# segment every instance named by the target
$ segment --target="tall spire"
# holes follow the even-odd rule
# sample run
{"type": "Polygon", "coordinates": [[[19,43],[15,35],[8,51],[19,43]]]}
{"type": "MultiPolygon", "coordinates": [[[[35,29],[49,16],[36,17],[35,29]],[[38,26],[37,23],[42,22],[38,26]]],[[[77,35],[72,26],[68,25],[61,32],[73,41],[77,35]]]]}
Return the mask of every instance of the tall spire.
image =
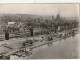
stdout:
{"type": "Polygon", "coordinates": [[[60,9],[59,7],[58,14],[60,17],[60,9]]]}
{"type": "Polygon", "coordinates": [[[59,7],[58,13],[56,17],[56,19],[60,19],[60,9],[59,7]]]}
{"type": "Polygon", "coordinates": [[[54,17],[52,13],[52,20],[54,20],[54,17]]]}

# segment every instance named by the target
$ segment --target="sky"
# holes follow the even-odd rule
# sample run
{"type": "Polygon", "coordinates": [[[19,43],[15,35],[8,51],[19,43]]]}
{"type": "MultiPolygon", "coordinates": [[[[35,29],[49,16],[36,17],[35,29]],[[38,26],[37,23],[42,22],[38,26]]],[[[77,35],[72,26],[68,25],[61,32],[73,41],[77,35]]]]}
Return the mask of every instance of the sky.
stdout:
{"type": "Polygon", "coordinates": [[[0,3],[67,3],[65,2],[70,3],[76,3],[80,2],[80,0],[0,0],[0,3]]]}
{"type": "Polygon", "coordinates": [[[0,14],[27,14],[40,15],[53,15],[56,16],[59,12],[61,16],[66,17],[78,17],[79,15],[79,4],[0,4],[0,14]]]}

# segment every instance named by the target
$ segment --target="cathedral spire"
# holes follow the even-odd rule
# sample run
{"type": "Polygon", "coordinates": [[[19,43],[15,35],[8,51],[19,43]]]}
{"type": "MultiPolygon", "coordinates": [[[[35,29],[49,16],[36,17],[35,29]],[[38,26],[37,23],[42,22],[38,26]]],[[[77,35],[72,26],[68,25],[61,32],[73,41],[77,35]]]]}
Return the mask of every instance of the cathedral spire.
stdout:
{"type": "Polygon", "coordinates": [[[57,20],[60,19],[60,9],[59,7],[58,13],[56,17],[57,20]]]}
{"type": "Polygon", "coordinates": [[[60,17],[60,9],[59,7],[58,14],[60,17]]]}
{"type": "Polygon", "coordinates": [[[52,13],[52,20],[54,20],[54,17],[52,13]]]}

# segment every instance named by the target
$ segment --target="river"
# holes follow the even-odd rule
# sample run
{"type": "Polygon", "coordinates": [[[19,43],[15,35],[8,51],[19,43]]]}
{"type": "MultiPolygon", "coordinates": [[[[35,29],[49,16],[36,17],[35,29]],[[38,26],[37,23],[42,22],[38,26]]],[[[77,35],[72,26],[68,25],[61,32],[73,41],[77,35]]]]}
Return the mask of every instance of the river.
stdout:
{"type": "MultiPolygon", "coordinates": [[[[60,41],[53,42],[52,46],[45,45],[38,48],[35,48],[33,51],[32,55],[27,57],[22,58],[24,57],[17,58],[20,59],[76,59],[80,57],[79,54],[80,56],[78,49],[79,51],[79,46],[78,45],[80,44],[78,44],[80,41],[79,42],[79,37],[80,35],[78,34],[73,37],[70,37],[66,39],[64,39],[60,41]]],[[[13,59],[14,59],[14,58],[13,57],[13,59]]]]}
{"type": "Polygon", "coordinates": [[[45,45],[41,47],[37,48],[33,50],[33,54],[27,58],[34,59],[73,59],[74,57],[74,59],[79,58],[78,54],[79,56],[78,51],[78,44],[79,38],[78,40],[78,35],[74,36],[76,37],[70,37],[66,39],[64,39],[61,41],[53,42],[52,46],[45,45]]]}

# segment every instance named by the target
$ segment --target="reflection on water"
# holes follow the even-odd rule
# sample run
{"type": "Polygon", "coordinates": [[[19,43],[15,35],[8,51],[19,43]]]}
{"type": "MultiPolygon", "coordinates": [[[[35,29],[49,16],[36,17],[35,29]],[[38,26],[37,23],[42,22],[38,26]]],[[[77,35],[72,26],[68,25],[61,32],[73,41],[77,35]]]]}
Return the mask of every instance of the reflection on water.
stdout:
{"type": "Polygon", "coordinates": [[[76,35],[77,36],[66,38],[68,39],[63,39],[60,41],[54,42],[52,45],[52,46],[45,45],[41,47],[37,48],[33,50],[33,54],[28,58],[33,59],[47,59],[50,58],[48,59],[52,58],[50,59],[62,58],[66,58],[64,59],[68,58],[72,59],[73,58],[78,58],[78,53],[77,49],[78,39],[76,37],[78,36],[76,35]]]}
{"type": "Polygon", "coordinates": [[[38,48],[33,49],[33,54],[31,56],[23,57],[18,57],[20,58],[16,57],[17,58],[13,57],[11,58],[14,59],[14,58],[17,59],[28,59],[26,58],[31,59],[69,59],[78,58],[78,53],[77,48],[78,40],[77,36],[79,35],[75,35],[74,37],[70,37],[65,39],[60,40],[62,41],[57,41],[52,43],[52,46],[48,46],[47,44],[38,48]]]}

